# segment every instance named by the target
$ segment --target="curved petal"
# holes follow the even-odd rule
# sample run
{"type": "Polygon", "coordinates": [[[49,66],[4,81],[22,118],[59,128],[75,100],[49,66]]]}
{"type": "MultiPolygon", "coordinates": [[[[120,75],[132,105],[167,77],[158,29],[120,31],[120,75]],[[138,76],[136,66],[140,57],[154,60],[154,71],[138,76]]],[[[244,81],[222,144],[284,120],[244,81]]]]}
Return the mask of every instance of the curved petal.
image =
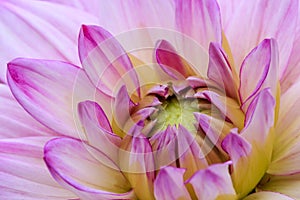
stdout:
{"type": "Polygon", "coordinates": [[[35,58],[52,59],[68,61],[75,64],[79,64],[77,49],[77,38],[80,27],[82,23],[96,23],[97,19],[89,14],[73,8],[46,2],[29,0],[25,2],[21,0],[4,0],[0,2],[0,29],[2,30],[0,34],[1,39],[0,44],[1,57],[0,60],[0,80],[6,82],[5,71],[6,73],[6,63],[17,57],[28,57],[35,58]]]}
{"type": "Polygon", "coordinates": [[[176,145],[177,143],[177,154],[180,168],[185,168],[186,170],[184,177],[184,181],[185,180],[189,178],[197,171],[204,168],[208,167],[208,164],[205,158],[205,156],[196,140],[195,136],[192,135],[186,128],[181,125],[179,125],[177,132],[176,145]]]}
{"type": "Polygon", "coordinates": [[[184,182],[183,177],[185,170],[180,168],[168,167],[164,167],[166,168],[161,169],[154,183],[154,190],[155,198],[158,199],[180,199],[191,200],[190,196],[186,187],[185,186],[184,182]]]}
{"type": "Polygon", "coordinates": [[[194,39],[202,46],[207,50],[210,42],[216,42],[221,43],[222,34],[221,31],[221,18],[219,9],[218,4],[215,0],[175,0],[176,17],[176,21],[177,29],[184,34],[188,35],[194,39]]]}
{"type": "Polygon", "coordinates": [[[137,91],[139,97],[140,94],[139,83],[137,75],[129,58],[126,52],[115,38],[108,32],[102,28],[97,26],[89,26],[83,25],[80,32],[79,39],[79,54],[81,62],[86,72],[90,79],[97,88],[110,96],[114,96],[114,92],[118,90],[120,86],[126,84],[129,91],[133,93],[137,91]]]}
{"type": "Polygon", "coordinates": [[[233,162],[233,167],[232,178],[237,194],[242,197],[249,193],[258,183],[266,172],[271,160],[273,141],[273,136],[272,129],[274,122],[274,113],[275,103],[274,99],[270,93],[270,90],[264,89],[256,96],[250,105],[246,114],[245,127],[238,135],[236,129],[224,139],[222,145],[224,149],[230,156],[233,162]]]}
{"type": "Polygon", "coordinates": [[[160,40],[162,41],[158,41],[158,42],[155,49],[155,53],[156,59],[161,68],[171,77],[177,80],[182,80],[188,77],[189,76],[195,75],[195,73],[191,68],[187,62],[179,55],[171,44],[165,40],[160,40]]]}
{"type": "MultiPolygon", "coordinates": [[[[284,93],[295,83],[298,81],[299,81],[300,75],[300,58],[298,55],[298,54],[300,51],[300,30],[297,31],[296,37],[293,44],[293,48],[289,57],[289,60],[287,66],[282,75],[280,80],[281,86],[281,92],[284,93]]],[[[298,28],[300,25],[299,23],[298,28]]]]}
{"type": "Polygon", "coordinates": [[[153,151],[156,166],[157,170],[165,166],[176,166],[175,162],[177,158],[177,155],[173,152],[176,152],[176,132],[175,127],[171,126],[168,126],[165,130],[161,131],[157,131],[150,139],[151,144],[153,151]]]}
{"type": "Polygon", "coordinates": [[[246,200],[263,200],[267,199],[278,200],[295,200],[291,198],[282,194],[274,192],[263,192],[265,191],[261,192],[254,193],[250,195],[243,199],[246,200]]]}
{"type": "Polygon", "coordinates": [[[43,148],[45,143],[52,138],[50,137],[25,137],[27,138],[7,139],[0,139],[0,177],[2,181],[0,181],[0,195],[1,199],[33,199],[62,200],[75,198],[76,196],[70,192],[60,187],[51,176],[43,160],[43,148]]]}
{"type": "Polygon", "coordinates": [[[114,132],[118,135],[122,137],[129,133],[130,128],[136,123],[131,119],[131,110],[134,104],[131,100],[129,96],[127,91],[126,86],[123,85],[119,90],[117,93],[115,100],[115,104],[113,106],[113,119],[112,128],[114,132]]]}
{"type": "MultiPolygon", "coordinates": [[[[279,151],[275,152],[280,154],[278,155],[279,154],[273,156],[273,159],[269,167],[268,172],[268,173],[276,175],[285,175],[297,173],[300,173],[300,165],[299,167],[300,159],[300,152],[299,139],[299,135],[296,135],[296,137],[290,138],[295,140],[292,143],[287,146],[285,146],[284,152],[277,152],[279,151]]],[[[299,133],[299,129],[298,128],[297,133],[298,134],[299,133]]],[[[277,147],[276,145],[275,148],[277,147]]]]}
{"type": "Polygon", "coordinates": [[[234,124],[240,130],[242,129],[244,125],[244,121],[245,117],[243,112],[240,108],[240,106],[237,101],[229,97],[220,95],[216,92],[208,90],[206,90],[202,92],[196,92],[195,97],[199,96],[203,96],[209,100],[215,107],[212,106],[211,110],[216,109],[220,110],[222,114],[234,124]]]}
{"type": "Polygon", "coordinates": [[[275,38],[278,43],[280,60],[279,63],[280,68],[278,73],[281,75],[287,64],[288,59],[292,49],[295,35],[295,29],[297,24],[298,14],[298,0],[290,0],[286,1],[276,0],[272,1],[264,0],[254,0],[252,1],[244,1],[234,5],[235,2],[229,3],[226,1],[220,4],[225,7],[221,10],[229,9],[229,12],[232,12],[230,19],[224,29],[226,35],[235,60],[235,66],[239,69],[244,58],[253,47],[257,46],[259,42],[266,38],[275,38]],[[277,10],[276,15],[274,15],[274,10],[277,10]]]}
{"type": "Polygon", "coordinates": [[[43,136],[58,135],[58,134],[39,123],[22,108],[12,95],[7,85],[0,84],[0,128],[1,126],[0,133],[0,138],[16,138],[20,137],[39,136],[43,136]]]}
{"type": "Polygon", "coordinates": [[[127,199],[133,197],[133,193],[129,191],[130,189],[130,185],[118,168],[106,155],[81,141],[68,138],[61,138],[49,141],[44,148],[44,159],[53,177],[64,187],[70,190],[83,199],[127,199]]]}
{"type": "Polygon", "coordinates": [[[208,78],[209,78],[217,83],[220,87],[226,91],[227,96],[237,99],[237,95],[236,93],[237,89],[237,85],[235,84],[231,67],[228,60],[228,56],[226,54],[222,49],[221,45],[217,43],[211,43],[209,47],[209,57],[208,78]]]}
{"type": "Polygon", "coordinates": [[[221,199],[223,198],[234,199],[235,195],[235,191],[232,184],[231,179],[228,168],[230,163],[226,162],[228,163],[219,164],[215,164],[208,167],[207,169],[201,170],[195,173],[188,181],[193,187],[197,197],[200,200],[214,200],[219,198],[221,199]]]}
{"type": "Polygon", "coordinates": [[[267,89],[263,89],[253,100],[249,106],[245,117],[245,127],[242,131],[241,133],[246,139],[252,143],[254,140],[257,145],[260,145],[257,147],[263,147],[265,142],[266,142],[269,135],[270,130],[273,126],[275,122],[275,100],[271,93],[271,91],[268,87],[267,89]]]}
{"type": "Polygon", "coordinates": [[[268,170],[268,173],[281,175],[288,174],[292,174],[300,171],[299,162],[298,160],[300,151],[299,144],[300,139],[299,135],[300,125],[300,112],[299,112],[300,100],[299,92],[300,86],[300,81],[294,85],[285,93],[281,96],[280,103],[280,107],[278,121],[275,129],[275,133],[274,148],[272,156],[272,161],[268,170]]]}
{"type": "Polygon", "coordinates": [[[79,116],[80,120],[85,131],[88,143],[110,157],[113,161],[117,162],[118,158],[118,154],[119,148],[121,142],[121,138],[113,133],[108,120],[104,112],[100,106],[95,102],[90,101],[86,101],[78,104],[78,108],[79,116]]]}
{"type": "Polygon", "coordinates": [[[262,184],[259,188],[259,189],[267,191],[272,191],[280,193],[288,196],[294,199],[299,199],[300,197],[300,193],[299,189],[300,185],[300,175],[299,173],[297,174],[285,176],[271,176],[268,180],[266,184],[262,184]]]}
{"type": "Polygon", "coordinates": [[[250,52],[243,62],[240,72],[240,83],[239,92],[240,98],[242,105],[243,110],[246,111],[250,103],[256,94],[257,94],[262,90],[266,88],[270,87],[272,96],[276,97],[277,88],[278,80],[278,59],[277,46],[275,40],[271,39],[266,39],[260,43],[257,47],[250,52]]]}
{"type": "Polygon", "coordinates": [[[252,148],[251,144],[237,133],[236,130],[232,130],[224,139],[222,142],[222,147],[229,155],[233,163],[233,167],[236,168],[236,166],[238,163],[240,158],[247,157],[251,152],[252,148]]]}
{"type": "MultiPolygon", "coordinates": [[[[75,126],[80,122],[77,118],[77,103],[83,100],[96,98],[97,92],[93,86],[89,82],[82,70],[76,66],[62,62],[30,59],[16,59],[8,64],[8,75],[7,73],[8,82],[14,96],[25,109],[36,119],[43,124],[59,133],[75,137],[84,137],[82,129],[75,126]]],[[[105,103],[105,98],[101,100],[105,103]]]]}
{"type": "Polygon", "coordinates": [[[224,138],[230,131],[233,127],[231,123],[227,122],[223,119],[219,119],[202,113],[194,113],[195,119],[196,117],[197,122],[201,128],[205,133],[213,144],[219,147],[221,142],[224,138]]]}
{"type": "Polygon", "coordinates": [[[153,184],[155,176],[155,172],[154,159],[151,146],[149,140],[143,135],[139,131],[139,127],[134,127],[132,135],[127,135],[123,138],[120,150],[119,151],[119,164],[121,169],[125,174],[133,189],[136,195],[140,199],[147,199],[151,200],[154,199],[153,192],[153,184]]]}

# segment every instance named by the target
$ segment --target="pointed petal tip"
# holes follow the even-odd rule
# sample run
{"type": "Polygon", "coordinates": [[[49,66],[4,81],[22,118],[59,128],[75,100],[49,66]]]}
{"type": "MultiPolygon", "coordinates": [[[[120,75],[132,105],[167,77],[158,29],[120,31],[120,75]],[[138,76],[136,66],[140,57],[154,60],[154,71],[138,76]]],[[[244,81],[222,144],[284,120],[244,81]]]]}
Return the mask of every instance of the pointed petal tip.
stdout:
{"type": "Polygon", "coordinates": [[[234,130],[232,130],[224,139],[221,144],[222,147],[224,151],[226,151],[230,156],[233,161],[233,162],[237,160],[241,157],[242,157],[246,156],[250,154],[252,148],[250,143],[243,138],[238,134],[236,133],[236,129],[234,130]]]}

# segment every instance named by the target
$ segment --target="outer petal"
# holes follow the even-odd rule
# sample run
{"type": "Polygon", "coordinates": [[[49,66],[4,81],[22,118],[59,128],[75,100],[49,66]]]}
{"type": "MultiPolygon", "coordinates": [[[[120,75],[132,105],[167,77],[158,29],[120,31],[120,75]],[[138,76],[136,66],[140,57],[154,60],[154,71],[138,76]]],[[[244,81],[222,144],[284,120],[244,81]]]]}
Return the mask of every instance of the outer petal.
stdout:
{"type": "Polygon", "coordinates": [[[44,149],[45,156],[44,157],[46,163],[53,177],[64,187],[72,191],[83,199],[123,199],[132,198],[132,192],[128,192],[131,187],[123,175],[118,169],[118,167],[103,153],[80,141],[63,137],[62,139],[55,139],[48,142],[44,149]]]}
{"type": "Polygon", "coordinates": [[[219,8],[217,2],[214,0],[190,0],[186,1],[182,0],[176,0],[175,6],[176,10],[176,24],[179,31],[191,37],[197,41],[201,45],[207,50],[210,42],[216,42],[221,43],[221,21],[219,8]]]}
{"type": "Polygon", "coordinates": [[[97,19],[92,16],[79,10],[73,8],[46,2],[36,1],[31,0],[27,1],[17,0],[3,0],[0,4],[0,29],[2,30],[0,34],[1,39],[0,44],[1,57],[0,60],[0,80],[5,82],[6,63],[11,60],[17,57],[27,57],[49,59],[57,59],[71,62],[75,64],[79,64],[79,60],[77,55],[77,38],[78,32],[82,23],[96,23],[97,19]]]}
{"type": "Polygon", "coordinates": [[[118,158],[118,154],[119,148],[121,142],[121,138],[113,133],[110,126],[109,122],[104,112],[99,105],[95,102],[90,101],[87,101],[79,103],[78,108],[80,120],[84,128],[87,138],[88,143],[104,153],[110,157],[113,161],[117,162],[118,158]]]}
{"type": "Polygon", "coordinates": [[[5,200],[12,199],[31,199],[63,200],[77,197],[70,192],[60,187],[51,176],[43,160],[43,146],[51,137],[26,137],[28,138],[8,139],[0,139],[0,179],[1,177],[0,186],[0,197],[5,200]]]}
{"type": "MultiPolygon", "coordinates": [[[[97,92],[90,84],[88,80],[85,76],[82,70],[70,64],[56,61],[51,61],[27,59],[17,59],[9,63],[7,76],[9,85],[15,97],[26,110],[36,119],[43,124],[56,131],[63,134],[75,137],[81,137],[82,131],[76,127],[78,120],[76,115],[77,103],[83,100],[91,98],[96,98],[97,92]]],[[[103,95],[103,102],[108,101],[103,95]]]]}
{"type": "Polygon", "coordinates": [[[300,140],[300,136],[299,132],[300,128],[300,113],[299,109],[300,103],[300,97],[299,93],[300,85],[300,81],[294,85],[285,93],[281,96],[280,103],[280,107],[278,121],[275,130],[274,144],[274,148],[272,158],[272,162],[268,170],[268,173],[281,175],[288,174],[292,174],[300,171],[299,161],[300,149],[299,144],[300,140]]]}
{"type": "Polygon", "coordinates": [[[243,104],[243,110],[246,111],[249,104],[252,100],[256,94],[258,94],[261,90],[265,88],[270,87],[272,96],[276,97],[277,86],[278,82],[278,56],[276,42],[272,39],[267,39],[262,42],[254,49],[250,52],[243,62],[240,73],[240,84],[239,91],[241,103],[243,104]]]}
{"type": "Polygon", "coordinates": [[[197,197],[200,200],[214,200],[218,198],[222,199],[223,198],[234,199],[235,195],[235,191],[232,184],[230,175],[229,174],[229,168],[228,170],[229,163],[224,163],[222,164],[215,164],[210,166],[206,169],[196,172],[190,180],[188,180],[188,183],[192,184],[193,187],[197,197]]]}
{"type": "MultiPolygon", "coordinates": [[[[299,136],[297,133],[293,138],[295,139],[290,144],[286,144],[286,142],[283,143],[283,145],[289,145],[284,147],[285,148],[283,152],[276,151],[276,153],[279,153],[273,156],[273,160],[269,167],[268,172],[268,173],[272,174],[283,175],[298,173],[300,172],[299,161],[300,163],[300,157],[299,159],[300,153],[299,140],[299,136]]],[[[278,144],[274,147],[274,149],[276,148],[278,144]]],[[[299,133],[299,128],[297,132],[298,133],[299,133]]]]}
{"type": "Polygon", "coordinates": [[[230,22],[231,21],[233,16],[238,8],[238,5],[239,7],[241,1],[239,0],[233,0],[229,1],[225,0],[217,0],[220,8],[222,22],[222,26],[223,28],[227,27],[230,22]]]}
{"type": "Polygon", "coordinates": [[[117,40],[108,32],[102,28],[97,26],[87,26],[83,25],[80,32],[79,39],[79,54],[81,62],[88,76],[95,86],[105,93],[111,96],[114,96],[114,92],[118,90],[120,86],[126,84],[128,89],[133,93],[137,90],[139,96],[139,84],[137,75],[134,70],[130,60],[125,51],[121,46],[117,40]]]}
{"type": "Polygon", "coordinates": [[[263,200],[267,199],[278,200],[295,200],[291,198],[282,194],[273,192],[258,192],[253,194],[252,194],[248,196],[243,200],[263,200]]]}
{"type": "Polygon", "coordinates": [[[0,84],[0,128],[1,126],[0,133],[0,138],[15,138],[20,137],[39,136],[54,135],[58,134],[44,126],[31,117],[18,103],[12,95],[7,85],[0,84]]]}
{"type": "Polygon", "coordinates": [[[260,186],[259,189],[261,189],[267,191],[272,191],[287,195],[288,196],[293,198],[294,199],[299,199],[300,197],[300,193],[299,189],[300,185],[300,174],[294,174],[296,175],[280,176],[272,176],[268,179],[267,183],[260,186]]]}
{"type": "Polygon", "coordinates": [[[94,0],[90,0],[88,4],[83,0],[71,0],[67,1],[63,0],[43,0],[48,1],[66,5],[78,8],[94,15],[99,18],[99,24],[109,30],[116,34],[133,29],[145,27],[169,27],[174,25],[174,6],[172,0],[160,0],[156,3],[148,1],[141,1],[129,0],[125,2],[119,1],[94,0]],[[162,12],[165,14],[163,18],[160,17],[162,12]]]}
{"type": "Polygon", "coordinates": [[[255,0],[251,1],[244,1],[234,5],[235,2],[231,3],[222,3],[221,5],[225,6],[224,9],[229,9],[229,12],[232,12],[228,25],[224,27],[225,33],[228,39],[235,61],[236,67],[239,69],[243,59],[249,51],[264,39],[270,37],[275,38],[278,43],[280,59],[280,67],[279,74],[281,74],[285,68],[291,51],[295,35],[295,31],[298,14],[298,0],[291,0],[285,1],[277,0],[273,1],[263,0],[255,0]],[[274,10],[277,10],[276,15],[274,15],[274,10]]]}
{"type": "Polygon", "coordinates": [[[187,189],[186,189],[183,178],[183,175],[185,171],[184,169],[171,167],[166,167],[162,169],[161,169],[154,183],[154,190],[155,198],[158,199],[178,199],[191,200],[190,196],[187,189]]]}

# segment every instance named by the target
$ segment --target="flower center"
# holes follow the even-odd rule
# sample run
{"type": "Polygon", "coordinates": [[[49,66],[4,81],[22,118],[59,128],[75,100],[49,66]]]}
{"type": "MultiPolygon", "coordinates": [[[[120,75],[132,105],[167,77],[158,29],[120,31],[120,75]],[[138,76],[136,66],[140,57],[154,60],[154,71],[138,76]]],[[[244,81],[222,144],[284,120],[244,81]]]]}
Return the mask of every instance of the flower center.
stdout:
{"type": "Polygon", "coordinates": [[[200,112],[200,110],[198,104],[198,100],[193,98],[187,99],[178,95],[178,96],[174,94],[173,95],[169,97],[164,101],[162,103],[158,108],[158,112],[151,115],[150,118],[152,120],[157,120],[153,131],[155,132],[160,131],[167,129],[168,126],[174,126],[178,127],[178,125],[182,125],[188,130],[193,133],[196,131],[195,124],[196,126],[196,121],[194,116],[193,113],[196,112],[200,112]]]}

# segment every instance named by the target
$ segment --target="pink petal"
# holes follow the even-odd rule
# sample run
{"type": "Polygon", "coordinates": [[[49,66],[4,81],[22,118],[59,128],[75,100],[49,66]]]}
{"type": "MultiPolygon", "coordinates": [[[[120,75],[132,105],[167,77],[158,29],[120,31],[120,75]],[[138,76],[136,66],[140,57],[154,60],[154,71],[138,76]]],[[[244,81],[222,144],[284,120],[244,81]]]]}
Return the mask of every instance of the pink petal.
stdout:
{"type": "Polygon", "coordinates": [[[225,122],[225,120],[215,118],[211,116],[205,115],[207,114],[198,113],[194,113],[194,115],[201,128],[205,133],[206,136],[212,144],[221,149],[221,143],[225,137],[229,132],[232,127],[231,128],[230,124],[225,122]]]}
{"type": "Polygon", "coordinates": [[[133,103],[128,95],[128,94],[127,90],[125,86],[122,86],[117,93],[115,100],[114,109],[114,115],[115,129],[119,131],[117,134],[120,133],[118,134],[122,136],[125,134],[129,131],[129,129],[125,129],[125,127],[126,123],[130,124],[126,126],[127,127],[131,128],[135,123],[130,117],[131,109],[133,107],[134,103],[133,103]]]}
{"type": "Polygon", "coordinates": [[[198,77],[192,76],[190,77],[188,77],[187,80],[190,86],[193,88],[206,87],[207,85],[207,80],[202,79],[198,77]]]}
{"type": "Polygon", "coordinates": [[[229,63],[228,58],[226,54],[222,49],[221,45],[217,43],[211,43],[209,49],[209,59],[208,76],[211,80],[215,81],[220,87],[226,91],[227,96],[234,98],[238,97],[237,96],[236,92],[237,88],[236,84],[234,83],[232,71],[231,67],[229,63]]]}
{"type": "Polygon", "coordinates": [[[153,194],[153,183],[155,175],[154,156],[153,158],[152,148],[148,139],[137,131],[140,131],[136,128],[132,135],[134,136],[127,135],[123,138],[120,151],[119,152],[119,161],[121,170],[124,172],[127,178],[134,190],[138,198],[154,199],[153,194]]]}
{"type": "Polygon", "coordinates": [[[240,84],[239,91],[241,102],[243,105],[243,110],[246,111],[249,104],[257,93],[266,88],[270,87],[271,93],[275,98],[276,94],[277,88],[278,81],[277,83],[278,71],[278,59],[277,46],[275,40],[271,39],[267,39],[262,42],[254,49],[248,55],[243,62],[240,73],[240,84]]]}
{"type": "Polygon", "coordinates": [[[140,95],[138,78],[136,73],[127,54],[117,40],[108,32],[102,28],[97,26],[89,26],[83,25],[80,32],[79,39],[79,54],[81,62],[86,72],[90,79],[97,88],[110,96],[114,96],[114,92],[119,89],[120,85],[126,84],[129,90],[133,93],[137,90],[139,96],[140,95]]]}
{"type": "Polygon", "coordinates": [[[228,161],[227,163],[219,164],[215,164],[208,167],[207,169],[201,170],[195,173],[192,178],[188,181],[192,185],[197,196],[199,200],[214,200],[223,196],[224,194],[228,199],[230,195],[234,200],[235,195],[235,191],[232,184],[231,179],[228,168],[229,164],[228,161]]]}
{"type": "MultiPolygon", "coordinates": [[[[280,80],[281,86],[281,93],[283,93],[289,89],[292,85],[298,81],[299,81],[300,75],[300,57],[298,56],[300,51],[300,30],[297,31],[296,37],[293,44],[293,48],[289,57],[289,60],[285,70],[284,71],[282,75],[280,80]]],[[[300,26],[299,24],[298,27],[300,26]]]]}
{"type": "Polygon", "coordinates": [[[93,123],[95,125],[108,132],[112,132],[112,129],[109,121],[105,113],[101,107],[100,105],[95,102],[90,101],[87,101],[79,103],[78,108],[79,113],[81,113],[81,122],[85,122],[84,121],[93,123]]]}
{"type": "Polygon", "coordinates": [[[121,142],[121,138],[113,133],[110,126],[109,122],[104,112],[100,106],[95,102],[90,101],[86,101],[78,104],[79,117],[86,134],[88,143],[110,157],[113,161],[117,162],[118,156],[119,147],[121,142]]]}
{"type": "Polygon", "coordinates": [[[189,200],[191,199],[189,194],[185,186],[183,178],[183,175],[185,171],[184,169],[171,167],[166,167],[162,169],[161,169],[154,183],[154,190],[155,198],[158,199],[184,199],[189,200]]]}
{"type": "MultiPolygon", "coordinates": [[[[43,124],[59,133],[75,137],[85,137],[82,135],[82,130],[78,129],[76,125],[79,123],[76,110],[78,102],[91,98],[96,98],[98,92],[92,86],[81,69],[73,65],[57,61],[52,61],[28,59],[17,59],[8,64],[8,75],[7,73],[8,82],[14,96],[25,109],[36,119],[43,124]]],[[[108,101],[103,95],[102,102],[108,101]]]]}
{"type": "Polygon", "coordinates": [[[0,42],[0,51],[2,52],[0,60],[0,65],[4,67],[0,67],[0,80],[6,82],[5,72],[6,74],[6,63],[17,57],[28,57],[35,58],[52,59],[68,61],[75,64],[79,64],[77,49],[77,42],[78,32],[82,23],[95,23],[97,22],[96,18],[79,10],[73,8],[46,2],[29,0],[25,2],[20,0],[7,0],[1,1],[0,8],[0,26],[1,30],[0,37],[3,38],[0,42]]]}
{"type": "Polygon", "coordinates": [[[132,198],[133,196],[132,192],[130,192],[130,185],[118,168],[115,163],[110,160],[105,154],[78,140],[67,138],[53,139],[47,143],[44,149],[44,159],[53,177],[65,188],[70,190],[83,199],[123,199],[132,198]]]}
{"type": "Polygon", "coordinates": [[[180,125],[179,124],[177,138],[177,150],[179,165],[178,167],[187,169],[184,177],[189,178],[198,170],[206,168],[208,165],[207,160],[206,162],[205,156],[196,140],[195,136],[194,136],[184,127],[180,125]]]}
{"type": "Polygon", "coordinates": [[[176,25],[178,26],[178,30],[184,34],[188,35],[194,39],[202,46],[207,50],[210,42],[216,42],[221,43],[221,24],[220,11],[217,2],[214,0],[190,0],[186,1],[180,0],[175,0],[176,16],[176,25]]]}
{"type": "Polygon", "coordinates": [[[202,92],[197,92],[194,97],[204,97],[212,103],[214,105],[211,107],[211,111],[214,112],[218,113],[217,110],[220,110],[223,115],[232,122],[235,126],[241,130],[243,128],[244,124],[244,119],[245,117],[243,112],[240,108],[240,107],[239,103],[235,100],[231,98],[224,96],[219,95],[218,93],[213,91],[207,90],[206,90],[202,92]]]}
{"type": "Polygon", "coordinates": [[[233,14],[228,18],[230,19],[224,29],[226,35],[229,42],[229,45],[232,51],[236,68],[239,69],[244,58],[252,48],[258,45],[259,42],[266,38],[274,38],[278,42],[279,54],[280,58],[279,65],[280,66],[279,73],[280,76],[287,65],[288,59],[292,49],[295,35],[295,29],[297,24],[298,14],[298,0],[283,1],[279,0],[272,1],[262,0],[255,0],[251,1],[245,1],[235,4],[236,2],[229,3],[226,1],[220,5],[225,6],[223,10],[227,10],[229,6],[233,7],[233,11],[228,10],[233,14]],[[274,10],[277,10],[276,15],[274,15],[274,10]]]}
{"type": "Polygon", "coordinates": [[[56,135],[58,134],[49,129],[38,122],[29,115],[19,104],[12,95],[7,85],[0,84],[0,128],[1,126],[0,133],[0,138],[16,138],[20,137],[39,136],[45,136],[56,135]]]}
{"type": "Polygon", "coordinates": [[[271,94],[269,89],[263,89],[254,99],[247,110],[245,122],[245,128],[238,135],[236,129],[232,130],[233,133],[229,134],[222,142],[223,149],[229,154],[233,163],[233,171],[231,175],[233,180],[236,191],[240,197],[242,197],[249,193],[259,182],[266,172],[270,162],[272,154],[273,140],[273,136],[270,128],[273,127],[274,121],[274,115],[275,101],[271,94]]]}
{"type": "Polygon", "coordinates": [[[237,133],[236,130],[232,130],[232,132],[226,136],[224,140],[222,142],[222,147],[229,155],[232,161],[234,166],[236,165],[240,158],[247,157],[251,152],[252,147],[251,144],[237,133]]]}
{"type": "Polygon", "coordinates": [[[148,90],[147,93],[148,94],[152,94],[157,95],[166,99],[169,95],[169,89],[167,85],[166,85],[160,84],[162,85],[156,85],[148,90]]]}
{"type": "Polygon", "coordinates": [[[158,42],[156,47],[155,52],[156,59],[161,68],[171,77],[177,80],[183,80],[189,76],[193,75],[194,73],[193,71],[186,61],[179,55],[171,44],[165,40],[162,40],[158,42]]]}
{"type": "Polygon", "coordinates": [[[129,0],[125,2],[112,1],[100,0],[90,0],[88,4],[83,0],[71,0],[67,1],[61,0],[44,0],[74,7],[85,11],[97,17],[101,26],[112,31],[116,34],[133,29],[145,27],[169,27],[174,25],[174,4],[172,0],[160,1],[159,3],[155,3],[147,1],[141,1],[129,0]],[[164,18],[161,18],[161,13],[165,13],[164,18]]]}
{"type": "Polygon", "coordinates": [[[159,169],[162,167],[167,166],[176,166],[175,162],[178,158],[175,152],[176,152],[176,136],[177,133],[174,126],[168,126],[166,130],[161,131],[157,131],[150,139],[151,145],[153,149],[156,168],[159,169]]]}
{"type": "Polygon", "coordinates": [[[0,186],[0,195],[1,199],[50,199],[61,200],[75,198],[76,196],[70,192],[60,187],[51,176],[43,160],[43,150],[44,144],[52,137],[25,137],[27,138],[9,139],[0,139],[0,179],[1,177],[0,186]]]}
{"type": "Polygon", "coordinates": [[[192,135],[185,127],[181,126],[177,128],[173,126],[170,126],[165,130],[157,133],[152,136],[150,140],[153,148],[156,166],[157,168],[161,168],[165,166],[176,166],[182,168],[187,168],[185,175],[185,180],[191,177],[192,174],[198,170],[204,168],[208,166],[208,164],[205,159],[205,156],[196,140],[195,136],[192,135]]]}
{"type": "Polygon", "coordinates": [[[245,127],[243,131],[240,133],[249,141],[256,141],[256,143],[261,145],[263,146],[267,139],[269,134],[270,128],[274,125],[275,115],[275,101],[271,93],[271,89],[262,89],[264,90],[260,91],[250,104],[246,113],[245,122],[245,127]]]}
{"type": "Polygon", "coordinates": [[[231,21],[234,14],[240,4],[241,1],[239,0],[233,0],[229,1],[225,0],[217,0],[220,8],[221,14],[222,27],[225,28],[226,28],[231,21]]]}

